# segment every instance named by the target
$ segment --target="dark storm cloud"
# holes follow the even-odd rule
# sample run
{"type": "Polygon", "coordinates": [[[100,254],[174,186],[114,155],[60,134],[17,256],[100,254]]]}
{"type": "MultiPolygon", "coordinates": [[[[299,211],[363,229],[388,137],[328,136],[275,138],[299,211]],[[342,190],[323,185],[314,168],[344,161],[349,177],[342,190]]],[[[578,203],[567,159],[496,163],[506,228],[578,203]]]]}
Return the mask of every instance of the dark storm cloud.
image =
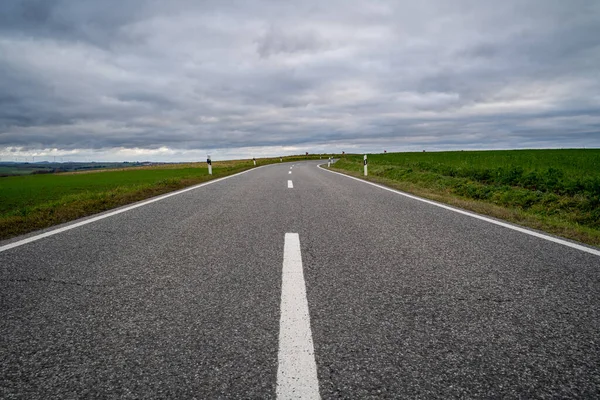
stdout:
{"type": "Polygon", "coordinates": [[[296,148],[343,146],[367,150],[419,148],[549,147],[600,146],[600,2],[581,0],[567,2],[542,0],[491,2],[469,1],[394,1],[354,2],[334,0],[328,2],[220,1],[157,1],[5,0],[0,3],[0,153],[56,148],[65,150],[126,148],[133,149],[219,149],[290,146],[296,148]]]}

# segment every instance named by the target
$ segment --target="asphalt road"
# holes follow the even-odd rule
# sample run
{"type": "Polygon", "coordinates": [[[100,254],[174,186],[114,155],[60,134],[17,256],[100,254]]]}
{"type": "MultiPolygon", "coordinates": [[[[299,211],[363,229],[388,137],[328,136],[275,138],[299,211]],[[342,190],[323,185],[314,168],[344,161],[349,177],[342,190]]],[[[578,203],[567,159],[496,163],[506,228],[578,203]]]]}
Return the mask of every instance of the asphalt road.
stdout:
{"type": "Polygon", "coordinates": [[[318,169],[315,162],[288,164],[264,167],[0,252],[0,397],[9,399],[102,398],[275,398],[278,389],[279,336],[282,319],[282,269],[285,233],[298,233],[305,286],[307,299],[320,397],[331,398],[600,398],[600,257],[595,255],[428,204],[318,169]]]}

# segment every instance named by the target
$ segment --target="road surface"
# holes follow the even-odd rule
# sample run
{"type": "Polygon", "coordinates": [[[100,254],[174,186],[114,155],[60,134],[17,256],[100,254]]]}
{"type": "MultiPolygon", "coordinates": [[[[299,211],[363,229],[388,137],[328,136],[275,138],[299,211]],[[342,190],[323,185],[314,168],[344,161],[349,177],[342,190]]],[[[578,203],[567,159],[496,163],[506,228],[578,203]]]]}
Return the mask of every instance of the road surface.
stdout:
{"type": "Polygon", "coordinates": [[[600,398],[600,255],[578,249],[436,206],[317,168],[316,161],[263,167],[114,214],[109,212],[92,221],[40,238],[37,233],[0,243],[0,398],[46,399],[53,398],[508,398],[600,398]]]}

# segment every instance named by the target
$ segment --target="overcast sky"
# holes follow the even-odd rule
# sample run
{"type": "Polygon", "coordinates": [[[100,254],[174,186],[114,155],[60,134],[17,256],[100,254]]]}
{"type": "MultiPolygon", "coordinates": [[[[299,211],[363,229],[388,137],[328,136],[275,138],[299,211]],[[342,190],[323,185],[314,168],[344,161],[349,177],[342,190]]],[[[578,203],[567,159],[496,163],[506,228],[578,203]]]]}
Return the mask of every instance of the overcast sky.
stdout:
{"type": "Polygon", "coordinates": [[[35,156],[37,160],[59,158],[66,160],[153,160],[170,161],[204,159],[209,152],[217,159],[315,152],[370,152],[419,150],[572,147],[600,147],[600,0],[402,1],[314,0],[291,1],[273,0],[93,0],[0,0],[0,161],[35,156]]]}

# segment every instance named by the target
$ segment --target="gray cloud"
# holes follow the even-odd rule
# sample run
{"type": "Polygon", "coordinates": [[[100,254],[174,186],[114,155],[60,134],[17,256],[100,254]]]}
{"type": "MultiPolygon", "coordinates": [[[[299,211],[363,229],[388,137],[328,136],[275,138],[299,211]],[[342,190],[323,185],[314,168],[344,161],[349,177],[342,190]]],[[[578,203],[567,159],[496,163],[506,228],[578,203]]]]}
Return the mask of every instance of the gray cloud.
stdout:
{"type": "Polygon", "coordinates": [[[0,154],[75,152],[100,152],[105,155],[132,148],[141,158],[162,148],[161,157],[187,156],[213,148],[225,154],[243,154],[247,151],[273,153],[349,148],[364,151],[414,149],[600,146],[600,3],[591,0],[565,2],[540,0],[492,2],[398,1],[354,2],[334,0],[328,2],[220,1],[158,1],[6,0],[0,3],[0,154]]]}
{"type": "Polygon", "coordinates": [[[257,41],[257,52],[261,57],[266,58],[272,55],[282,53],[311,53],[327,47],[327,44],[313,32],[301,32],[291,33],[272,25],[257,41]]]}

